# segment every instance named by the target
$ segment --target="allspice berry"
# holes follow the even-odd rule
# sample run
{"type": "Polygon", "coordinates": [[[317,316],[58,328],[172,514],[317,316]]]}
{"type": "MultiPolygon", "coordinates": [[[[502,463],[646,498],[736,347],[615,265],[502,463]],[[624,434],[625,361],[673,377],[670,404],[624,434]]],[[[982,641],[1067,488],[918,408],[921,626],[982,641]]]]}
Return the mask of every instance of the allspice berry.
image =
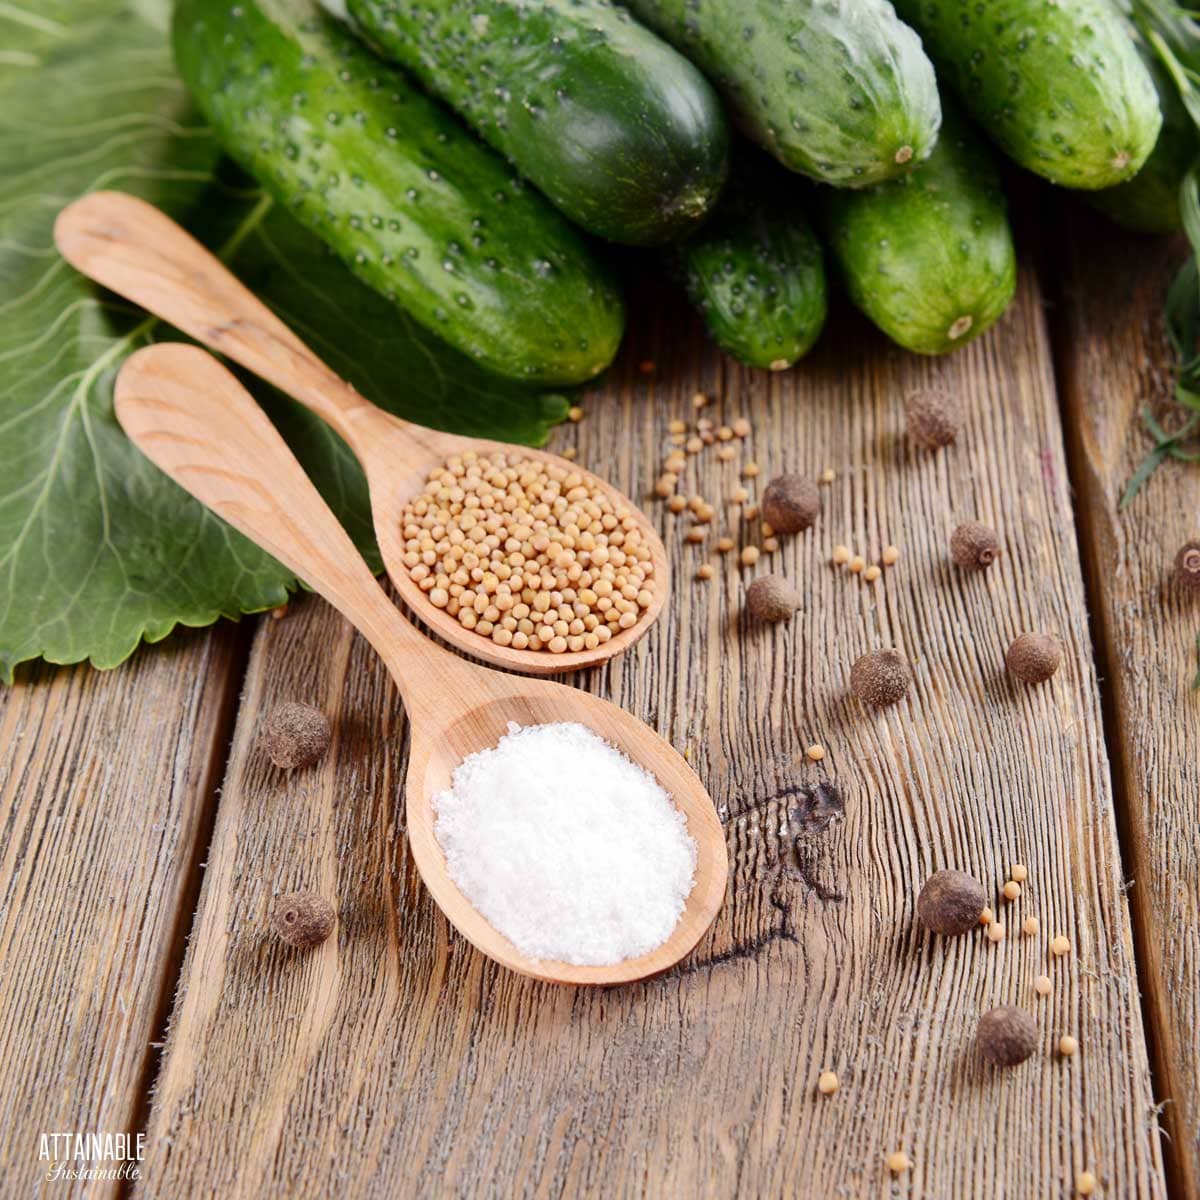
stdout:
{"type": "Polygon", "coordinates": [[[329,722],[325,715],[317,709],[303,703],[287,702],[277,706],[266,719],[262,735],[266,751],[274,764],[284,770],[311,765],[324,756],[331,742],[331,731],[329,722]]]}
{"type": "Polygon", "coordinates": [[[977,521],[970,521],[959,525],[951,535],[950,546],[951,557],[956,566],[964,570],[975,570],[988,568],[994,562],[1001,552],[1000,542],[994,531],[977,521]]]}
{"type": "Polygon", "coordinates": [[[791,534],[807,529],[815,522],[821,511],[821,500],[817,485],[805,476],[793,474],[776,477],[768,484],[762,496],[761,509],[763,518],[777,533],[791,534]]]}
{"type": "Polygon", "coordinates": [[[1008,1067],[1015,1066],[1029,1058],[1036,1047],[1038,1034],[1036,1022],[1028,1012],[1016,1006],[1006,1005],[992,1009],[981,1017],[977,1029],[976,1044],[983,1057],[997,1066],[1008,1067]]]}
{"type": "Polygon", "coordinates": [[[1005,661],[1008,670],[1016,679],[1029,684],[1040,684],[1051,678],[1059,667],[1062,657],[1061,649],[1056,639],[1044,634],[1025,633],[1017,637],[1007,652],[1005,661]]]}
{"type": "Polygon", "coordinates": [[[876,652],[862,656],[851,666],[851,691],[862,702],[872,707],[883,707],[897,703],[905,694],[911,681],[911,672],[907,661],[897,652],[888,650],[876,652]]]}
{"type": "Polygon", "coordinates": [[[921,922],[934,933],[945,935],[956,935],[971,931],[978,925],[985,906],[985,896],[983,888],[974,878],[959,870],[943,869],[934,873],[923,886],[917,900],[917,913],[921,922]]]}
{"type": "Polygon", "coordinates": [[[919,445],[928,449],[937,449],[953,443],[961,425],[961,416],[958,404],[950,394],[938,389],[921,389],[910,394],[905,403],[908,436],[919,445]]]}
{"type": "Polygon", "coordinates": [[[333,930],[335,922],[335,911],[329,901],[319,894],[311,891],[284,894],[279,898],[271,917],[272,928],[279,938],[288,945],[302,949],[310,949],[324,942],[333,930]]]}
{"type": "Polygon", "coordinates": [[[768,622],[780,622],[790,619],[800,606],[802,598],[782,576],[773,574],[755,579],[748,587],[746,593],[746,606],[751,616],[758,620],[768,622]]]}
{"type": "Polygon", "coordinates": [[[1200,541],[1193,540],[1182,546],[1175,557],[1175,579],[1183,587],[1194,592],[1200,592],[1200,541]]]}

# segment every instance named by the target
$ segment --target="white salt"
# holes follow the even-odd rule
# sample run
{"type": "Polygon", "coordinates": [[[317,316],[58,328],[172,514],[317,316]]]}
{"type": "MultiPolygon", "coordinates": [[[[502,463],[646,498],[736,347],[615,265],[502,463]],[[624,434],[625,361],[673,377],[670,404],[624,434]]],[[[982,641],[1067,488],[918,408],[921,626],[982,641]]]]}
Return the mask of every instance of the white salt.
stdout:
{"type": "Polygon", "coordinates": [[[522,727],[512,723],[496,747],[470,755],[453,771],[451,788],[434,797],[436,837],[446,857],[450,877],[478,912],[526,956],[581,965],[608,965],[647,953],[666,941],[676,926],[694,882],[697,849],[684,818],[655,777],[580,723],[559,723],[522,727]]]}

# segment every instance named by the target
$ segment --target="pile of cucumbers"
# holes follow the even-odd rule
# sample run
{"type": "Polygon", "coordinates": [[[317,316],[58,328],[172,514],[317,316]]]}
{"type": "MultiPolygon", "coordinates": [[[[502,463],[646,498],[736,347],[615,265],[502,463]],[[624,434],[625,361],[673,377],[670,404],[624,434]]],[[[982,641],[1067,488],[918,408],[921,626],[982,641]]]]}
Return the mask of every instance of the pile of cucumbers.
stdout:
{"type": "Polygon", "coordinates": [[[327,11],[313,0],[178,0],[172,40],[181,74],[230,154],[362,279],[441,337],[498,374],[556,386],[583,383],[611,363],[624,331],[624,303],[602,242],[657,248],[657,261],[679,278],[717,343],[744,363],[779,370],[799,360],[817,340],[827,311],[826,258],[851,301],[897,344],[919,353],[944,354],[981,334],[1004,312],[1016,288],[1015,254],[993,146],[1046,180],[1094,194],[1097,206],[1134,229],[1165,229],[1178,225],[1177,182],[1196,154],[1195,137],[1114,0],[896,0],[741,0],[405,0],[345,0],[327,11]]]}

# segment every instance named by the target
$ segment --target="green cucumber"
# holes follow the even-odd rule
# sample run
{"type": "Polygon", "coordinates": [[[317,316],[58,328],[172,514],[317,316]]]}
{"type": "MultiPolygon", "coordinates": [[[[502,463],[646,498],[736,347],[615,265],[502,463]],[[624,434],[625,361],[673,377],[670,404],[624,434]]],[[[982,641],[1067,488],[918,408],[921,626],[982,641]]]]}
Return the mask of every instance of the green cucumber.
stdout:
{"type": "Polygon", "coordinates": [[[998,173],[988,150],[957,115],[946,107],[938,144],[928,161],[908,177],[862,192],[830,191],[825,195],[824,224],[828,244],[853,303],[896,343],[917,353],[940,354],[957,348],[985,331],[1005,311],[1016,289],[1016,258],[998,173]]]}
{"type": "Polygon", "coordinates": [[[928,156],[935,142],[941,115],[934,72],[915,33],[900,21],[888,0],[663,0],[627,0],[631,9],[709,74],[747,135],[791,169],[839,187],[863,187],[901,175],[928,156]]]}
{"type": "Polygon", "coordinates": [[[1122,228],[1141,233],[1170,233],[1182,228],[1179,200],[1183,179],[1200,156],[1200,145],[1195,124],[1187,110],[1176,86],[1158,56],[1139,39],[1139,47],[1156,86],[1163,122],[1153,150],[1140,171],[1131,179],[1115,187],[1088,194],[1090,203],[1122,228]]]}
{"type": "Polygon", "coordinates": [[[496,373],[552,384],[571,384],[590,378],[611,362],[622,335],[623,309],[617,286],[576,230],[490,150],[476,142],[451,115],[362,47],[346,29],[308,0],[180,0],[173,17],[173,42],[177,64],[199,107],[231,154],[265,189],[334,250],[361,279],[411,313],[415,319],[496,373]]]}
{"type": "Polygon", "coordinates": [[[715,203],[726,174],[728,133],[721,105],[707,79],[684,57],[606,0],[348,0],[349,15],[368,40],[385,56],[409,71],[430,91],[451,106],[494,148],[502,153],[564,213],[587,231],[617,242],[644,246],[671,240],[691,230],[715,203]]]}
{"type": "Polygon", "coordinates": [[[732,357],[750,366],[779,370],[789,367],[811,348],[823,327],[827,310],[827,290],[820,243],[805,213],[798,179],[755,153],[753,158],[739,153],[729,189],[705,227],[670,252],[676,269],[682,277],[691,303],[701,315],[713,340],[732,357]]]}
{"type": "Polygon", "coordinates": [[[1011,158],[1026,168],[1064,186],[1092,190],[1113,186],[1135,175],[1153,149],[1161,121],[1155,87],[1134,46],[1124,19],[1108,0],[896,0],[899,13],[917,29],[942,78],[956,92],[970,113],[1011,158]]]}

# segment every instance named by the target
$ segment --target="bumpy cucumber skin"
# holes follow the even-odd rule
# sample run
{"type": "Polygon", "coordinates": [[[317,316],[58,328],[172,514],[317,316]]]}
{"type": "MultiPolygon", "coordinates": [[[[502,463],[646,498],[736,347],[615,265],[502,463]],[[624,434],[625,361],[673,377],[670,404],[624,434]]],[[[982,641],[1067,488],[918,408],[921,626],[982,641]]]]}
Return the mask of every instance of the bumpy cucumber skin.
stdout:
{"type": "Polygon", "coordinates": [[[1175,232],[1182,227],[1179,203],[1180,191],[1184,177],[1200,156],[1200,143],[1195,126],[1170,76],[1154,52],[1139,41],[1139,48],[1157,89],[1163,123],[1153,150],[1140,171],[1132,179],[1115,187],[1088,194],[1092,205],[1121,227],[1134,232],[1154,234],[1175,232]]]}
{"type": "Polygon", "coordinates": [[[828,191],[824,197],[824,221],[828,244],[853,303],[896,343],[915,352],[934,355],[954,350],[984,332],[1003,313],[1014,295],[1016,280],[1015,253],[997,169],[986,148],[959,117],[945,109],[939,142],[929,160],[910,176],[864,192],[828,191]]]}
{"type": "Polygon", "coordinates": [[[937,137],[941,111],[933,69],[915,33],[901,22],[886,0],[627,0],[632,11],[706,71],[723,96],[744,132],[789,168],[838,187],[865,187],[905,173],[930,154],[937,137]]]}
{"type": "Polygon", "coordinates": [[[805,212],[796,179],[772,164],[748,164],[739,155],[733,185],[703,229],[671,251],[692,305],[699,311],[713,340],[735,359],[750,366],[780,371],[790,366],[810,350],[822,330],[827,312],[827,288],[821,246],[805,212]]]}
{"type": "Polygon", "coordinates": [[[1091,190],[1113,186],[1135,175],[1153,148],[1161,120],[1155,88],[1118,13],[1108,0],[897,0],[899,13],[917,29],[943,80],[951,86],[970,113],[1012,159],[1028,169],[1066,187],[1091,190]]]}
{"type": "Polygon", "coordinates": [[[690,62],[608,0],[490,0],[348,0],[349,13],[369,41],[457,111],[485,140],[502,153],[566,215],[594,235],[627,244],[651,245],[683,236],[706,215],[720,192],[727,170],[728,130],[721,105],[709,82],[690,62]]]}
{"type": "Polygon", "coordinates": [[[230,154],[343,259],[357,276],[411,313],[418,321],[498,374],[550,384],[580,383],[602,370],[615,354],[623,329],[623,306],[615,283],[574,228],[490,150],[476,142],[454,117],[361,46],[345,28],[307,0],[180,0],[173,18],[173,43],[179,71],[230,154]]]}

